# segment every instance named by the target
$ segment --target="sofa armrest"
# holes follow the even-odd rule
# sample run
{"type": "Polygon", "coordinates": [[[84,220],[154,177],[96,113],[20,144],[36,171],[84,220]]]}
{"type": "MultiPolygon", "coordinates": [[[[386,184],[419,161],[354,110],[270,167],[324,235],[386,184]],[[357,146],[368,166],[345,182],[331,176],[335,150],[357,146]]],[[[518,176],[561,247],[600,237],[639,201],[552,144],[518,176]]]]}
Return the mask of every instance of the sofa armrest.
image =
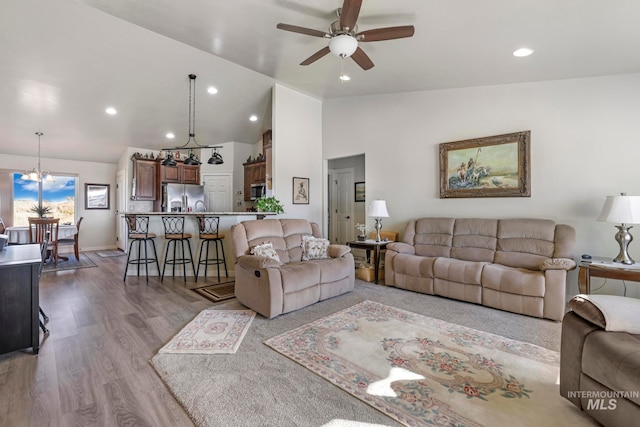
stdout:
{"type": "Polygon", "coordinates": [[[339,258],[351,252],[351,248],[349,246],[345,245],[330,244],[327,250],[327,254],[332,258],[339,258]]]}
{"type": "Polygon", "coordinates": [[[263,256],[249,255],[245,255],[238,258],[238,264],[242,267],[246,269],[257,269],[274,268],[278,268],[283,265],[281,262],[268,257],[263,256]]]}
{"type": "Polygon", "coordinates": [[[415,254],[415,250],[414,246],[401,242],[392,242],[387,245],[387,250],[392,250],[399,253],[409,254],[413,255],[415,254]]]}
{"type": "Polygon", "coordinates": [[[640,334],[640,299],[613,295],[590,295],[580,294],[573,297],[569,302],[569,307],[578,315],[591,323],[608,331],[626,332],[632,334],[640,334]]]}
{"type": "Polygon", "coordinates": [[[553,270],[564,270],[569,271],[575,269],[577,265],[573,259],[563,258],[551,258],[544,261],[540,266],[540,271],[553,270]]]}

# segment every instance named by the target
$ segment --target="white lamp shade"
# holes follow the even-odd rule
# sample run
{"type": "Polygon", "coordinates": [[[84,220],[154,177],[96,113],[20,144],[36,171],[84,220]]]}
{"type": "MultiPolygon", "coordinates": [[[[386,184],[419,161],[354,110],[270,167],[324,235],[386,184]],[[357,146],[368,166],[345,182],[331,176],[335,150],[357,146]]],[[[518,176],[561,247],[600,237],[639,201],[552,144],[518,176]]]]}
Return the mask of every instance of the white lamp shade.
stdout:
{"type": "Polygon", "coordinates": [[[382,200],[375,200],[370,203],[367,213],[367,216],[374,217],[378,218],[389,217],[386,205],[386,201],[382,200]]]}
{"type": "Polygon", "coordinates": [[[334,37],[330,40],[329,44],[329,48],[332,53],[337,56],[341,58],[349,57],[354,53],[358,46],[357,40],[352,36],[346,34],[342,34],[334,37]]]}
{"type": "Polygon", "coordinates": [[[597,219],[597,221],[626,224],[640,224],[640,196],[632,196],[620,195],[618,196],[607,196],[601,212],[597,219]]]}

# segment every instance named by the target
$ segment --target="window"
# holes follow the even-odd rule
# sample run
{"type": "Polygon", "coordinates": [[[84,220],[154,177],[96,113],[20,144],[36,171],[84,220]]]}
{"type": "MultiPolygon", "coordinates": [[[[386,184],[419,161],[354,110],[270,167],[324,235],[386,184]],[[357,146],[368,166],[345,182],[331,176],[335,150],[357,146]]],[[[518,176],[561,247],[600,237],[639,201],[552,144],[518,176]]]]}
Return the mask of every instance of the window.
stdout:
{"type": "Polygon", "coordinates": [[[77,177],[72,176],[54,175],[54,182],[44,182],[40,183],[35,181],[21,180],[22,173],[13,173],[13,226],[24,226],[28,225],[28,217],[38,216],[34,210],[38,205],[40,199],[43,206],[51,209],[47,216],[51,216],[55,218],[59,218],[61,224],[69,223],[70,224],[75,223],[77,177]]]}

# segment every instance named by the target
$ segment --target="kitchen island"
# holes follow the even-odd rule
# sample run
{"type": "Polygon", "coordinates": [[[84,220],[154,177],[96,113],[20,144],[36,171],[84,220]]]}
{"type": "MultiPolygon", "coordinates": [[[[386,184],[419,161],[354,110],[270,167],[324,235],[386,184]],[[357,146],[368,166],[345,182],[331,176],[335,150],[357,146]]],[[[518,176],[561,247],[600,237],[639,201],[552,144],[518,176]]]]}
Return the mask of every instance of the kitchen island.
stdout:
{"type": "MultiPolygon", "coordinates": [[[[195,267],[197,268],[200,244],[198,224],[196,219],[196,215],[210,215],[220,217],[219,228],[219,233],[225,236],[223,242],[227,268],[230,276],[234,276],[234,261],[230,238],[230,230],[233,225],[245,221],[259,219],[263,219],[267,216],[277,214],[269,212],[144,212],[128,211],[121,215],[124,222],[124,215],[150,216],[149,233],[153,233],[157,236],[155,240],[160,268],[162,268],[167,242],[164,238],[164,227],[162,221],[162,216],[185,216],[185,227],[184,232],[192,235],[191,244],[195,267]]],[[[160,276],[154,264],[149,264],[149,275],[160,276]]],[[[183,274],[181,265],[176,265],[176,277],[181,277],[183,274]]],[[[129,268],[127,275],[129,276],[138,274],[136,268],[129,268]]],[[[187,265],[186,276],[193,276],[190,265],[187,265]]],[[[215,269],[209,268],[209,279],[215,275],[215,269]]],[[[171,266],[167,266],[166,275],[170,275],[171,266]]],[[[129,251],[129,243],[125,240],[125,249],[129,251]]],[[[204,276],[204,268],[200,268],[200,277],[204,276]]],[[[221,265],[221,274],[224,275],[224,269],[221,265]]],[[[137,250],[134,244],[134,251],[137,250]]]]}

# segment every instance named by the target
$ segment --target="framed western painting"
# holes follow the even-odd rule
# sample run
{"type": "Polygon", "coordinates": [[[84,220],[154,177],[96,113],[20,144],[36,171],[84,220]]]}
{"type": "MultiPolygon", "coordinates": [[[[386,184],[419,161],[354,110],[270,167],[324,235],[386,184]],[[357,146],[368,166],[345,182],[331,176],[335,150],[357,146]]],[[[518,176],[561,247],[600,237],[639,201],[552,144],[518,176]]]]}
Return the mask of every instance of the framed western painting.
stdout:
{"type": "Polygon", "coordinates": [[[355,194],[354,195],[354,201],[357,202],[365,202],[365,182],[356,182],[354,185],[355,189],[354,190],[355,194]]]}
{"type": "Polygon", "coordinates": [[[110,209],[110,184],[91,184],[85,183],[85,209],[110,209]]]}
{"type": "Polygon", "coordinates": [[[439,144],[440,172],[440,198],[502,197],[530,197],[531,193],[530,184],[530,131],[523,131],[514,133],[439,144]]]}
{"type": "Polygon", "coordinates": [[[309,204],[309,178],[293,177],[293,204],[309,204]]]}

